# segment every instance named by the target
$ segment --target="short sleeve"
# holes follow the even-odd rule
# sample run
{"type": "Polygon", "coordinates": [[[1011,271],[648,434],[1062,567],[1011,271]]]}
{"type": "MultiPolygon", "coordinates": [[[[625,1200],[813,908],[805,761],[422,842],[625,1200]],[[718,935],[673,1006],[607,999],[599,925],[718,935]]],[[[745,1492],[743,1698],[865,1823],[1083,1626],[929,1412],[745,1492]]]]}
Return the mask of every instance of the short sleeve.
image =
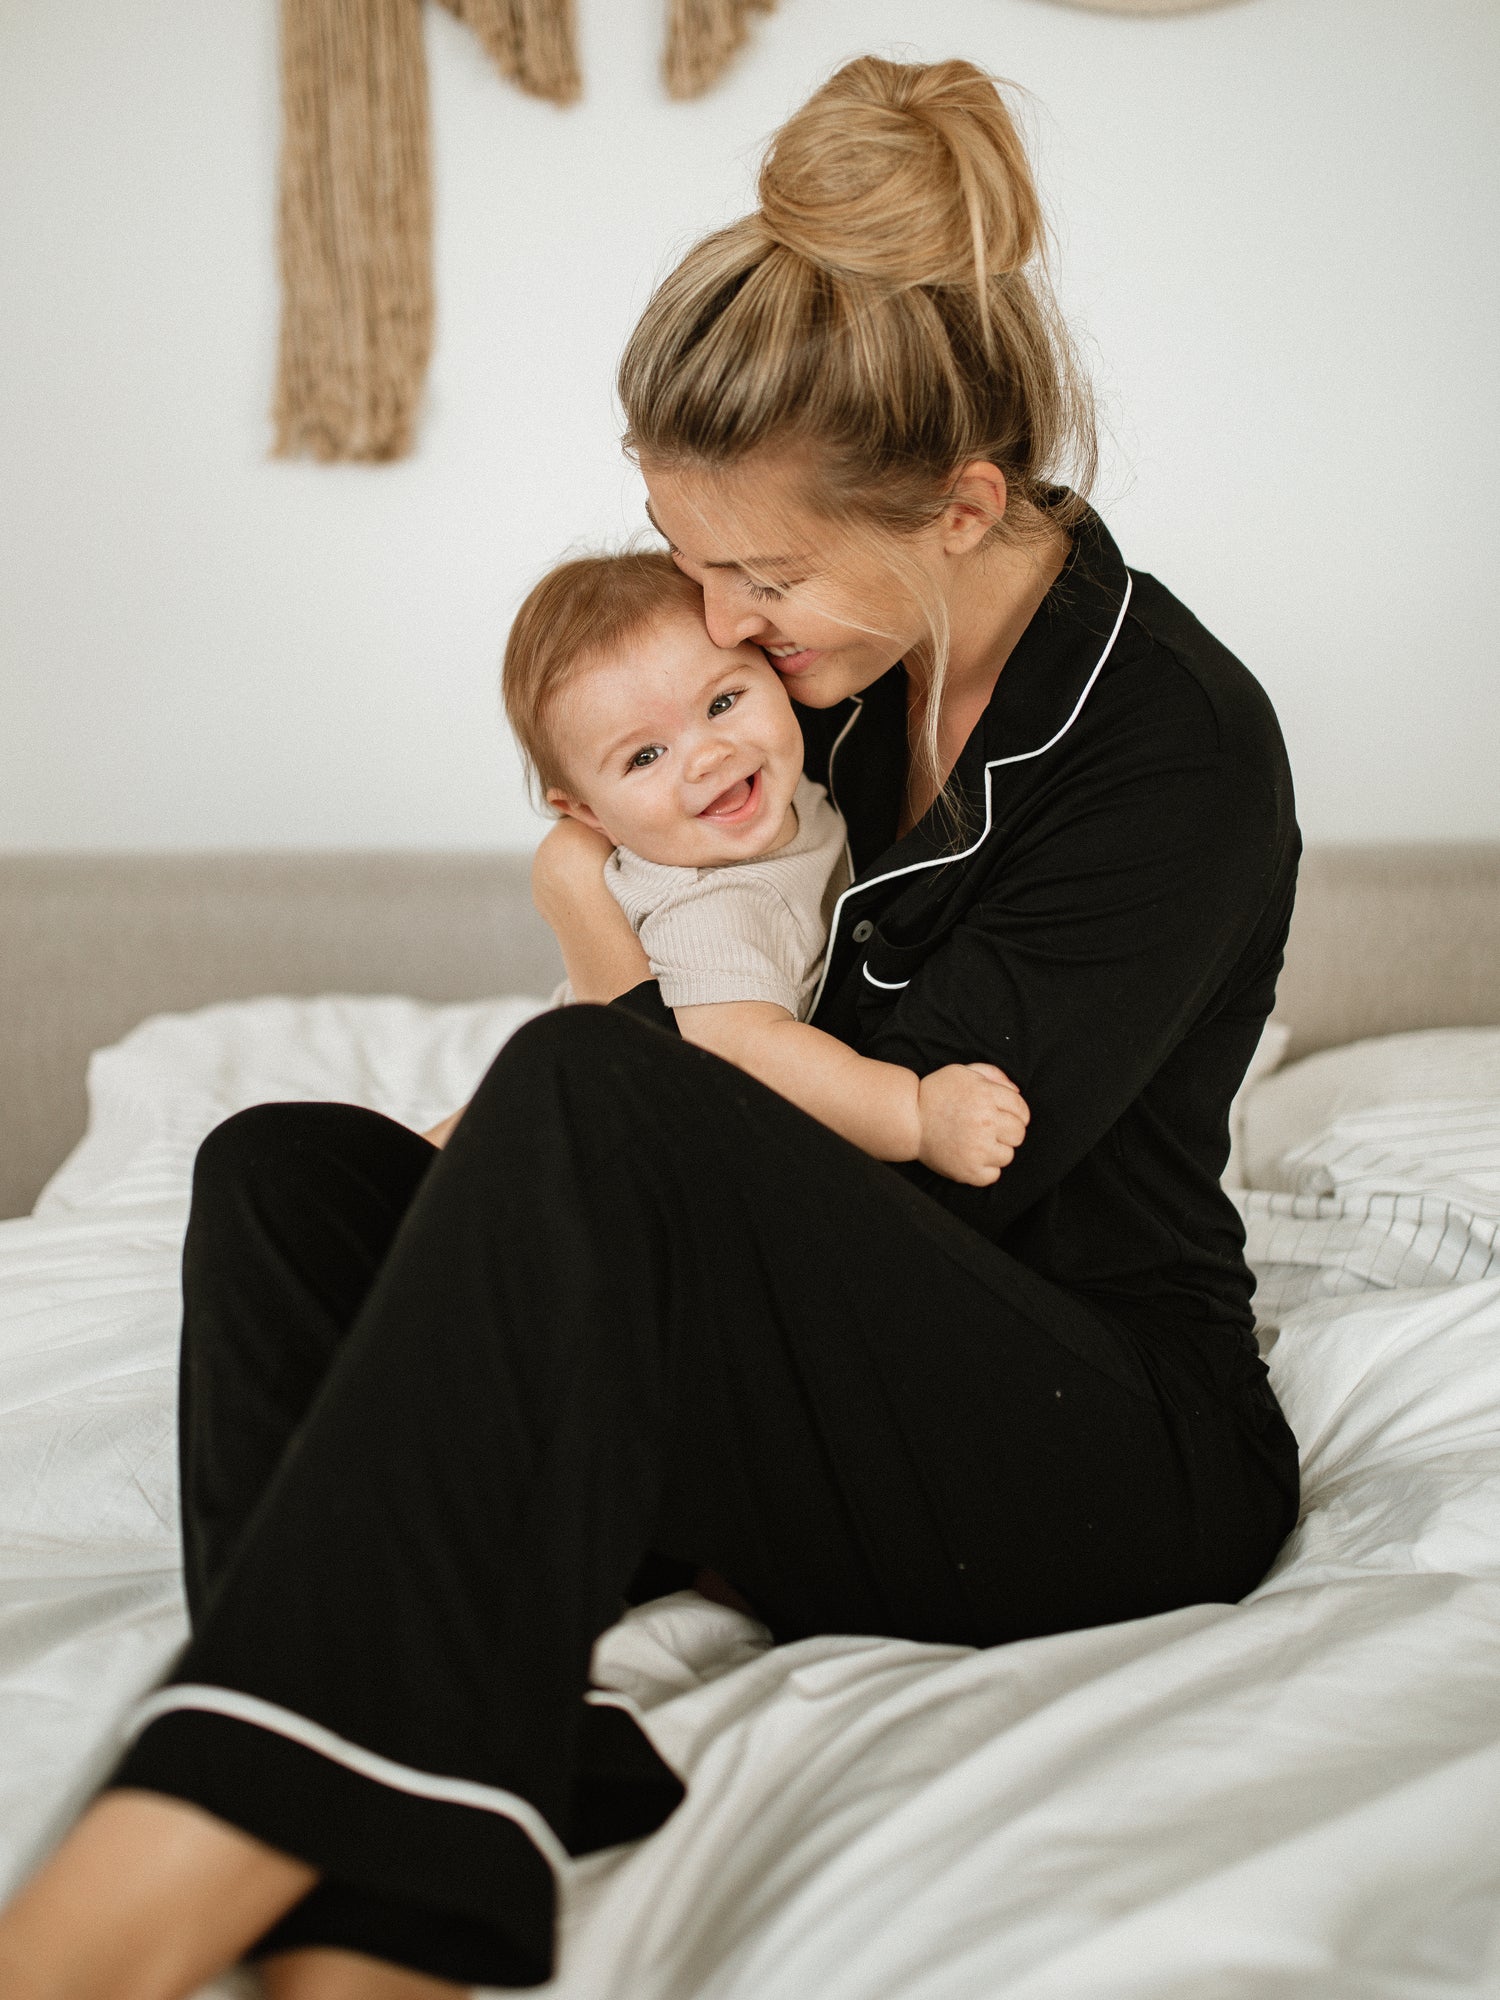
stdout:
{"type": "Polygon", "coordinates": [[[796,1017],[816,955],[785,898],[774,885],[746,871],[718,869],[704,872],[694,884],[645,916],[638,931],[665,1004],[671,1008],[751,1000],[775,1003],[796,1017]]]}

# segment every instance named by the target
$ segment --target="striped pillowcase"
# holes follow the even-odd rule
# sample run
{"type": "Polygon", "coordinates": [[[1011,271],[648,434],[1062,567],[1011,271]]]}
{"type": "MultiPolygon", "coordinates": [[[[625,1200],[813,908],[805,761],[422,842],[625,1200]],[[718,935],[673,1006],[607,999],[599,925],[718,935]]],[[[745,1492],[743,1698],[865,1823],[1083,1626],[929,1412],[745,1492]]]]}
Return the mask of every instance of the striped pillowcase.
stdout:
{"type": "Polygon", "coordinates": [[[1257,1274],[1256,1314],[1271,1325],[1308,1298],[1375,1289],[1431,1288],[1500,1276],[1500,1029],[1422,1031],[1327,1051],[1268,1078],[1249,1094],[1242,1117],[1248,1191],[1236,1196],[1246,1223],[1248,1256],[1257,1274]]]}
{"type": "Polygon", "coordinates": [[[1431,1191],[1450,1178],[1491,1213],[1500,1189],[1500,1028],[1438,1029],[1379,1038],[1319,1053],[1278,1071],[1248,1091],[1240,1114],[1246,1185],[1292,1192],[1328,1192],[1354,1185],[1431,1191]]]}

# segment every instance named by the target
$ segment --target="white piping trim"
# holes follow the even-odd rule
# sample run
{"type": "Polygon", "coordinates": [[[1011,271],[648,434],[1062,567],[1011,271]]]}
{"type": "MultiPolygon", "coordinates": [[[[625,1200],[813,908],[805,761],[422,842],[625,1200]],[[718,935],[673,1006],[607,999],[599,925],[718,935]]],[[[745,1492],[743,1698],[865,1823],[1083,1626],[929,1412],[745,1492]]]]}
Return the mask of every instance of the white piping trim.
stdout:
{"type": "Polygon", "coordinates": [[[485,1811],[511,1820],[527,1835],[556,1872],[565,1873],[571,1858],[547,1822],[529,1801],[506,1790],[463,1779],[438,1775],[409,1767],[350,1742],[325,1727],[269,1701],[235,1690],[203,1684],[183,1684],[164,1688],[143,1701],[130,1717],[126,1733],[132,1738],[160,1716],[182,1710],[212,1713],[265,1729],[349,1769],[361,1777],[418,1798],[485,1811]]]}
{"type": "Polygon", "coordinates": [[[896,982],[888,982],[878,979],[872,974],[867,961],[862,966],[863,977],[872,985],[883,990],[900,990],[911,984],[909,979],[896,982]]]}
{"type": "Polygon", "coordinates": [[[828,761],[828,788],[830,799],[837,811],[837,802],[833,786],[835,760],[838,751],[846,737],[859,719],[862,712],[863,702],[861,697],[854,695],[852,713],[830,747],[828,761]]]}
{"type": "Polygon", "coordinates": [[[1125,619],[1133,592],[1133,580],[1127,571],[1124,596],[1113,627],[1103,649],[1071,713],[1050,740],[1035,749],[992,760],[985,765],[985,826],[973,845],[957,854],[944,855],[913,863],[850,886],[835,902],[820,980],[804,1018],[811,1019],[821,999],[832,958],[840,915],[849,897],[880,884],[931,867],[944,866],[970,858],[987,840],[993,823],[992,774],[998,768],[1041,756],[1054,747],[1073,726],[1111,653],[1125,619]]]}
{"type": "MultiPolygon", "coordinates": [[[[856,695],[853,699],[853,709],[847,721],[836,737],[829,751],[827,771],[827,793],[834,810],[839,811],[834,786],[834,764],[838,750],[862,714],[863,700],[856,695]]],[[[851,881],[855,872],[846,824],[846,831],[843,849],[845,861],[851,881]]]]}

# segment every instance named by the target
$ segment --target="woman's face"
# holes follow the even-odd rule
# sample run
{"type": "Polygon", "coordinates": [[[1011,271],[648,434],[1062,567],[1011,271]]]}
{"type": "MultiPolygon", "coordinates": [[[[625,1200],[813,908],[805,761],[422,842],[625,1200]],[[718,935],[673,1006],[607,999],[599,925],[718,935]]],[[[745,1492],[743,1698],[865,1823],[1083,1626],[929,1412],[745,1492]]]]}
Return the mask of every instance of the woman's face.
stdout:
{"type": "Polygon", "coordinates": [[[730,471],[713,474],[643,464],[650,516],[680,568],[703,589],[706,626],[714,643],[725,649],[752,643],[762,649],[795,700],[816,708],[828,707],[864,689],[928,639],[930,625],[922,607],[922,586],[942,590],[942,525],[901,538],[899,563],[810,509],[802,495],[801,467],[793,457],[764,454],[730,471]]]}

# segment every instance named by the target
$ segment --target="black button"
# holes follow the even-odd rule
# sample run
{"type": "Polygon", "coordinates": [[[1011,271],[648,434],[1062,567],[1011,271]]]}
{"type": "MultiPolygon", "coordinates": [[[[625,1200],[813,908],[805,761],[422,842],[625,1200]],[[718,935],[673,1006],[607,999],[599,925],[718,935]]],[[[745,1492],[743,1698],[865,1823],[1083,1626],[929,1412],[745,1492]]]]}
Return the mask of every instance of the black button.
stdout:
{"type": "Polygon", "coordinates": [[[855,926],[852,932],[852,941],[856,944],[862,944],[866,942],[873,936],[875,927],[872,921],[864,920],[855,926]]]}

